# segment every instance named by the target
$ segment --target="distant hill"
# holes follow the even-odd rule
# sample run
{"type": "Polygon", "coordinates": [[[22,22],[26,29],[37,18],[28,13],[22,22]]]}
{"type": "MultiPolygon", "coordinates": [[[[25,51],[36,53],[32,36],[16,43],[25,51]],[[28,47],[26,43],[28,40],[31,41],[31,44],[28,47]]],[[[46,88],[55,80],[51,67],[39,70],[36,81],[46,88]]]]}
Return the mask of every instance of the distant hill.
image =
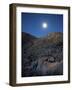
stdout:
{"type": "Polygon", "coordinates": [[[22,32],[22,45],[25,49],[26,48],[30,47],[33,43],[35,39],[38,39],[36,37],[25,32],[22,32]]]}
{"type": "Polygon", "coordinates": [[[49,75],[62,75],[63,73],[63,33],[59,32],[52,32],[54,33],[50,33],[46,36],[41,38],[37,38],[31,35],[26,33],[22,33],[22,44],[23,42],[22,47],[22,76],[41,76],[46,75],[44,76],[49,75]]]}
{"type": "Polygon", "coordinates": [[[54,33],[49,33],[47,36],[40,38],[36,41],[35,40],[35,45],[36,43],[39,44],[44,44],[42,43],[51,44],[57,44],[63,42],[63,33],[59,32],[52,32],[54,33]]]}

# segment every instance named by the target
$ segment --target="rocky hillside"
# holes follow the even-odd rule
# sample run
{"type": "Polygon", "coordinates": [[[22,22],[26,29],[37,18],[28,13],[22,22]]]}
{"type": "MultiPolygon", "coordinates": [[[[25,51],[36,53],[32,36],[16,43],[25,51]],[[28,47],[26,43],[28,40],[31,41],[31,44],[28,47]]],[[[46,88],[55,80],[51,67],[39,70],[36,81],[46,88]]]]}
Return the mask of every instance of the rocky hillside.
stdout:
{"type": "Polygon", "coordinates": [[[46,36],[41,38],[37,38],[31,35],[27,34],[26,33],[22,34],[22,77],[29,76],[27,77],[32,76],[44,76],[48,75],[46,76],[51,75],[62,75],[63,73],[63,34],[60,32],[53,32],[55,33],[50,33],[46,36]]]}
{"type": "Polygon", "coordinates": [[[32,45],[34,40],[37,39],[36,37],[24,32],[22,32],[22,47],[24,47],[26,49],[32,45]]]}

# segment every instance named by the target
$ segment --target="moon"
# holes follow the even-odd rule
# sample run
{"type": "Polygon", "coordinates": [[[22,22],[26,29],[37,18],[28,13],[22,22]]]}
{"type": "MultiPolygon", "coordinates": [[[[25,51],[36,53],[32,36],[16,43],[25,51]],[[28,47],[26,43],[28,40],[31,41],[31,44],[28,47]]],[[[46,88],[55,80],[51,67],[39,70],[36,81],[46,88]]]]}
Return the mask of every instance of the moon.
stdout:
{"type": "Polygon", "coordinates": [[[42,26],[45,30],[48,26],[48,23],[44,22],[43,21],[42,26]]]}

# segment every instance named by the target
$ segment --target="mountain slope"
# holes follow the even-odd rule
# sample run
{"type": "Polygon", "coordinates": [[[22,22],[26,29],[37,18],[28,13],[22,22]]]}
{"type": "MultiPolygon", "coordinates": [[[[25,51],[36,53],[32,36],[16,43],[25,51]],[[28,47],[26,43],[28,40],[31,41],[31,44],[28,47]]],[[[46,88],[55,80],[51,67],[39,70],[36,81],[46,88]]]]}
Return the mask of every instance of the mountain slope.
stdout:
{"type": "Polygon", "coordinates": [[[38,38],[36,38],[36,37],[25,32],[22,32],[22,47],[24,47],[26,49],[32,45],[33,45],[33,41],[38,38]]]}
{"type": "MultiPolygon", "coordinates": [[[[26,38],[26,41],[23,45],[22,48],[22,52],[23,50],[22,55],[22,67],[23,65],[22,69],[23,73],[22,71],[22,76],[37,76],[41,75],[39,76],[46,75],[62,75],[63,73],[63,34],[60,32],[55,32],[53,33],[49,33],[46,37],[38,38],[33,37],[32,38],[26,38]],[[24,45],[27,45],[28,43],[28,48],[26,49],[23,49],[23,47],[25,48],[24,45]],[[32,44],[29,44],[30,43],[32,44]]],[[[31,36],[32,35],[28,35],[29,36],[31,37],[31,36]]],[[[26,33],[26,37],[27,37],[27,35],[26,33]]]]}

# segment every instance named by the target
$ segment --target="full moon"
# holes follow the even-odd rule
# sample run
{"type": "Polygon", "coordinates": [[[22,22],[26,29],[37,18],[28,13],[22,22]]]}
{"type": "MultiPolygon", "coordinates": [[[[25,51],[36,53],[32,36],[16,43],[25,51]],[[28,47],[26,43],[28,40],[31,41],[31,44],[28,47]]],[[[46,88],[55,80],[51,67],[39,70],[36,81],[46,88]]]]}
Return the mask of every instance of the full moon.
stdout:
{"type": "Polygon", "coordinates": [[[43,28],[47,28],[48,26],[49,25],[45,22],[43,22],[42,25],[43,28]]]}

